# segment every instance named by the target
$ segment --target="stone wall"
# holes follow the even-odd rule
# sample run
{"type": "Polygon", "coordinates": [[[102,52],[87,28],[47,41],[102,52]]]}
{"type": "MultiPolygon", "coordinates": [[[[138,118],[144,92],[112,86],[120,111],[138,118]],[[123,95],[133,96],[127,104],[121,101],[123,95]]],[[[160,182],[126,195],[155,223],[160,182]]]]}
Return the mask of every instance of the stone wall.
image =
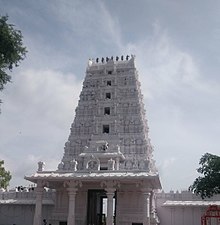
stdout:
{"type": "MultiPolygon", "coordinates": [[[[19,190],[1,191],[0,194],[0,225],[29,225],[33,224],[34,213],[35,207],[35,191],[33,190],[28,191],[28,189],[24,189],[26,190],[19,190]]],[[[54,205],[54,192],[45,190],[43,200],[43,207],[42,211],[43,211],[42,219],[48,220],[52,212],[54,205]]]]}

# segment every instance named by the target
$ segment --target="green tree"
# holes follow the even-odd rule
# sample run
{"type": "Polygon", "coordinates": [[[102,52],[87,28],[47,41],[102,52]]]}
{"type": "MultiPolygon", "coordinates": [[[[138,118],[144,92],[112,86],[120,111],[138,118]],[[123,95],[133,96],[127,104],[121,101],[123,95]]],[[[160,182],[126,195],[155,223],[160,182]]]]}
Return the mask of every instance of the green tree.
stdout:
{"type": "Polygon", "coordinates": [[[6,189],[8,186],[11,179],[11,177],[10,172],[5,170],[4,165],[4,160],[0,160],[0,187],[6,189]]]}
{"type": "Polygon", "coordinates": [[[8,23],[8,16],[4,16],[0,17],[0,91],[4,90],[4,85],[9,82],[11,81],[11,77],[8,72],[11,72],[13,68],[18,66],[21,60],[25,58],[27,52],[26,47],[23,46],[23,43],[22,38],[23,38],[22,34],[20,30],[15,29],[14,25],[8,23]]]}
{"type": "Polygon", "coordinates": [[[189,187],[189,190],[196,194],[201,196],[204,200],[205,197],[211,197],[216,194],[220,194],[220,157],[209,153],[205,153],[201,158],[199,162],[201,166],[196,170],[202,175],[195,179],[194,183],[189,187]]]}

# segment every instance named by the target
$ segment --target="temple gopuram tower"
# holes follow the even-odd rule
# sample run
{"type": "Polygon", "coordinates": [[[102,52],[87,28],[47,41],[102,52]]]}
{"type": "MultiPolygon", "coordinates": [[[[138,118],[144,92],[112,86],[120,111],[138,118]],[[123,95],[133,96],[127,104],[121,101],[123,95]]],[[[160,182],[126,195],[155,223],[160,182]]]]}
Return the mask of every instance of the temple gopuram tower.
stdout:
{"type": "Polygon", "coordinates": [[[142,95],[138,78],[138,73],[135,66],[135,56],[131,56],[101,59],[89,60],[83,85],[71,130],[68,140],[65,145],[63,157],[56,171],[44,171],[42,162],[40,162],[37,173],[31,176],[25,178],[37,184],[36,191],[36,204],[34,221],[34,225],[40,225],[42,220],[42,194],[44,187],[54,189],[56,194],[56,199],[53,212],[50,216],[49,221],[52,225],[111,225],[147,225],[160,224],[156,212],[154,192],[158,189],[162,189],[159,178],[152,155],[153,150],[148,135],[148,129],[142,95]]]}

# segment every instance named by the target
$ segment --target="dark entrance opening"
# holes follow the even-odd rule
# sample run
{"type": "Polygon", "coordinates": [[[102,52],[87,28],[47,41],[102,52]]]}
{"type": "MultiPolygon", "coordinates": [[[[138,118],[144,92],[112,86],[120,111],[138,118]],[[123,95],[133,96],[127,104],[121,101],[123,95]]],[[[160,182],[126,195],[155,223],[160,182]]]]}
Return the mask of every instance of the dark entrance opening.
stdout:
{"type": "Polygon", "coordinates": [[[61,221],[60,220],[59,225],[67,225],[67,222],[65,221],[61,221]]]}
{"type": "MultiPolygon", "coordinates": [[[[88,190],[88,196],[87,215],[87,225],[106,225],[107,211],[107,198],[105,190],[88,190]]],[[[116,202],[114,198],[113,205],[114,203],[113,209],[114,211],[113,214],[115,218],[115,215],[116,202]]],[[[114,225],[115,223],[115,219],[114,220],[114,225]]]]}

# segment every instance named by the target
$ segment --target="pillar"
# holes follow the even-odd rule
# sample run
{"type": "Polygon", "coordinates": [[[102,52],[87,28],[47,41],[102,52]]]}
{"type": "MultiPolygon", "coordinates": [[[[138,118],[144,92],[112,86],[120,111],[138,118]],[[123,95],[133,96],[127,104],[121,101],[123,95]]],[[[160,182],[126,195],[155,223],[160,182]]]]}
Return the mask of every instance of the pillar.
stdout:
{"type": "Polygon", "coordinates": [[[119,163],[120,160],[117,156],[116,161],[116,166],[115,170],[119,170],[119,169],[120,161],[119,163]]]}
{"type": "Polygon", "coordinates": [[[69,203],[68,216],[67,225],[75,225],[75,201],[76,193],[77,189],[72,187],[68,188],[67,189],[69,197],[69,203]]]}
{"type": "Polygon", "coordinates": [[[42,202],[43,192],[44,188],[42,187],[38,186],[35,188],[36,198],[35,211],[33,225],[41,225],[42,223],[42,202]]]}
{"type": "Polygon", "coordinates": [[[150,192],[151,191],[149,191],[145,189],[141,191],[143,191],[143,202],[144,200],[143,205],[143,225],[150,225],[150,194],[151,196],[150,192]]]}
{"type": "Polygon", "coordinates": [[[108,188],[104,190],[108,191],[106,192],[107,198],[107,218],[106,225],[113,225],[113,199],[115,191],[115,189],[113,188],[108,188]]]}
{"type": "Polygon", "coordinates": [[[155,200],[156,202],[155,195],[154,191],[151,191],[150,202],[150,215],[154,218],[156,218],[156,207],[155,200]]]}

